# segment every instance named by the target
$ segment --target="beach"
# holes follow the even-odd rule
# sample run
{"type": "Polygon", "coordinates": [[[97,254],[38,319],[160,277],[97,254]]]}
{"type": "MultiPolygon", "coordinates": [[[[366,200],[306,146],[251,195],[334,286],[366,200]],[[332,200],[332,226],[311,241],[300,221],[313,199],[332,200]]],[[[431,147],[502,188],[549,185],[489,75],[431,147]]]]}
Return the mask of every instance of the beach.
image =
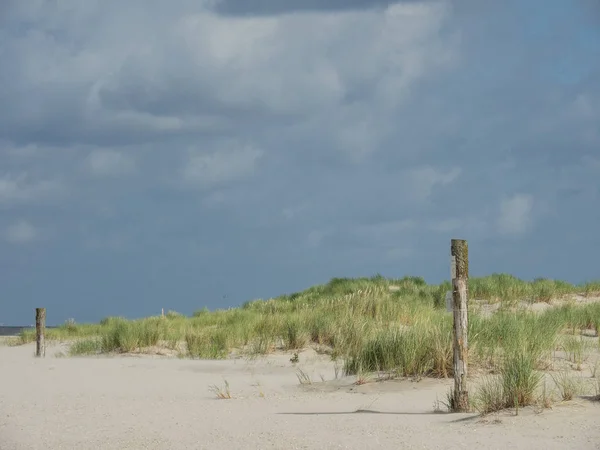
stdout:
{"type": "Polygon", "coordinates": [[[64,358],[65,344],[49,343],[45,358],[34,358],[34,345],[0,346],[2,381],[0,385],[0,449],[5,450],[68,449],[215,449],[495,449],[600,449],[600,402],[580,398],[539,411],[534,408],[523,408],[517,417],[513,409],[482,417],[477,414],[448,414],[441,405],[452,383],[452,379],[438,379],[371,381],[362,385],[355,384],[356,377],[342,377],[328,356],[309,350],[299,353],[299,363],[291,364],[289,354],[276,354],[261,358],[212,361],[141,355],[64,358]],[[301,384],[298,377],[299,369],[312,381],[301,384]],[[226,381],[229,386],[230,399],[218,399],[218,392],[227,397],[226,381]]]}

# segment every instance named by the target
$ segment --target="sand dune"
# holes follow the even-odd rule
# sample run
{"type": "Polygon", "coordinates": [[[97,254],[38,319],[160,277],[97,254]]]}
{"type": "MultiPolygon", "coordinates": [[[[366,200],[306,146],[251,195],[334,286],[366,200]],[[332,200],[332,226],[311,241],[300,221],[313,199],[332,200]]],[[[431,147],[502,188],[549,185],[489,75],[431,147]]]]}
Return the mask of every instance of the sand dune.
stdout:
{"type": "Polygon", "coordinates": [[[145,356],[133,357],[57,358],[53,356],[63,349],[58,344],[49,347],[45,359],[33,358],[33,345],[16,347],[0,346],[0,446],[1,450],[103,449],[212,449],[445,449],[600,449],[600,403],[581,399],[558,405],[541,413],[525,408],[517,418],[512,411],[482,418],[474,414],[444,414],[433,412],[436,399],[443,399],[452,380],[390,381],[355,385],[352,378],[335,378],[334,363],[309,351],[300,354],[300,362],[295,366],[289,362],[289,355],[277,355],[257,360],[200,361],[145,356]],[[224,386],[224,379],[228,381],[233,399],[217,399],[210,385],[224,386]],[[300,367],[315,383],[300,386],[296,374],[300,367]]]}

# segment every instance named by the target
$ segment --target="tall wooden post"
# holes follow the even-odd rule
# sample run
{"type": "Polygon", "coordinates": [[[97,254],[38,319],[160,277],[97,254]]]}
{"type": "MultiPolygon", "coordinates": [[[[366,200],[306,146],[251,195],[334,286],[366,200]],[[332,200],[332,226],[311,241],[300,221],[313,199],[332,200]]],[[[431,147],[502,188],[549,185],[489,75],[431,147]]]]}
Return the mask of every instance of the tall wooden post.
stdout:
{"type": "Polygon", "coordinates": [[[457,412],[467,412],[469,409],[469,402],[467,384],[468,356],[468,275],[469,271],[468,254],[468,245],[466,240],[451,239],[451,268],[453,296],[454,335],[453,352],[454,392],[452,409],[457,412]]]}
{"type": "Polygon", "coordinates": [[[45,330],[46,308],[36,308],[36,357],[45,356],[45,330]]]}

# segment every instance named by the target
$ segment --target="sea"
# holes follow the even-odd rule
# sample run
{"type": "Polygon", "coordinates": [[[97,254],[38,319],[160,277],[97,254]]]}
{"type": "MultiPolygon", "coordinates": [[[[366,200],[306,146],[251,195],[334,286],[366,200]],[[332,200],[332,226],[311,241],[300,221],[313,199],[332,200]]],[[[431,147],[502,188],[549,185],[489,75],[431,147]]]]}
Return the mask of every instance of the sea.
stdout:
{"type": "MultiPolygon", "coordinates": [[[[0,336],[17,336],[22,330],[33,329],[36,327],[32,326],[8,326],[0,325],[0,336]]],[[[51,326],[50,326],[46,326],[46,328],[56,328],[51,326]]]]}

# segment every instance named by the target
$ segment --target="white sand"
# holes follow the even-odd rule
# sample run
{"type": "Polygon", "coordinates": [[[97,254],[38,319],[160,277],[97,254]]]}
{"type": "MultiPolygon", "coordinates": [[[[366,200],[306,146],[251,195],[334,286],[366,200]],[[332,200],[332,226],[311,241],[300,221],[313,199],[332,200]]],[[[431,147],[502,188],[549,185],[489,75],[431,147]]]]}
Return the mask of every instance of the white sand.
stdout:
{"type": "Polygon", "coordinates": [[[212,449],[362,449],[579,449],[600,449],[600,403],[581,399],[555,406],[538,414],[527,408],[517,418],[512,411],[483,419],[474,414],[437,414],[433,413],[436,397],[443,400],[451,381],[424,380],[420,382],[392,381],[355,386],[351,378],[321,383],[319,373],[329,380],[334,379],[334,367],[327,357],[318,357],[311,353],[302,353],[296,368],[289,361],[289,354],[252,362],[246,360],[202,361],[144,357],[54,358],[59,347],[49,347],[46,358],[34,359],[32,345],[17,347],[0,346],[0,450],[103,449],[212,449]],[[223,385],[223,377],[229,381],[233,400],[218,400],[208,388],[214,384],[223,385]],[[317,383],[301,387],[296,376],[297,366],[305,369],[317,383]],[[380,413],[355,412],[362,408],[380,413]]]}

